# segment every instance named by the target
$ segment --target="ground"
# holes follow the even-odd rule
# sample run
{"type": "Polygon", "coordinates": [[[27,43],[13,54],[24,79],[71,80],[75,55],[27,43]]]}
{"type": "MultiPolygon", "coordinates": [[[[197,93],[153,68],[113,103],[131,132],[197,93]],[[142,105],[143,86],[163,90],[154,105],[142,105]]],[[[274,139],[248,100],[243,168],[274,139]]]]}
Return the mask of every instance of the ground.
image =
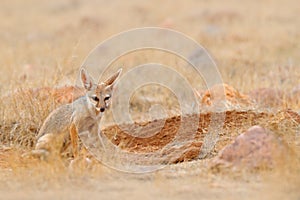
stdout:
{"type": "MultiPolygon", "coordinates": [[[[192,0],[182,1],[86,1],[69,0],[63,1],[29,1],[5,0],[0,2],[0,56],[0,90],[1,94],[0,109],[0,190],[1,198],[10,199],[36,199],[40,198],[83,199],[89,197],[115,199],[125,198],[136,199],[146,198],[179,199],[187,198],[196,199],[299,199],[300,174],[299,155],[299,123],[297,116],[300,110],[299,95],[300,88],[299,51],[300,31],[299,4],[296,0],[280,1],[247,1],[241,2],[232,0],[224,2],[214,0],[209,2],[192,0]],[[192,145],[193,149],[180,159],[174,160],[164,168],[153,173],[135,174],[120,172],[96,162],[92,167],[81,166],[72,170],[67,165],[65,160],[52,163],[42,162],[35,159],[22,158],[21,155],[33,148],[35,137],[43,121],[54,108],[65,102],[66,90],[50,92],[52,98],[48,97],[50,89],[74,85],[81,65],[91,50],[98,44],[115,34],[129,29],[153,26],[173,29],[189,36],[205,47],[216,62],[224,83],[240,92],[234,92],[234,97],[230,96],[226,123],[220,140],[211,154],[205,159],[198,159],[196,155],[202,142],[201,134],[205,132],[205,128],[198,131],[198,135],[192,145]],[[294,153],[292,159],[273,169],[243,170],[235,170],[231,168],[212,168],[212,161],[223,147],[231,143],[235,138],[253,125],[261,125],[273,131],[275,135],[284,140],[294,153]],[[290,118],[285,114],[287,109],[292,109],[295,117],[290,118]],[[244,98],[242,103],[234,98],[244,98]],[[250,101],[243,101],[249,97],[250,101]]],[[[159,53],[142,51],[119,60],[115,64],[130,66],[154,59],[178,68],[180,61],[159,53]]],[[[137,113],[147,109],[149,101],[160,99],[176,113],[179,105],[172,104],[172,96],[164,92],[158,93],[144,88],[151,96],[138,101],[139,93],[132,102],[132,110],[137,113]]],[[[116,139],[114,144],[127,144],[130,151],[139,151],[149,147],[149,141],[133,141],[121,132],[115,136],[116,126],[107,126],[103,132],[108,136],[116,139]]],[[[176,120],[170,118],[168,126],[159,137],[167,139],[172,136],[172,128],[176,127],[176,120]]],[[[208,102],[211,98],[204,88],[196,92],[202,103],[208,102]]],[[[166,140],[162,139],[149,148],[156,148],[166,140]]],[[[207,121],[204,116],[199,122],[205,125],[207,121]]],[[[137,121],[141,121],[140,116],[134,116],[137,121]]]]}

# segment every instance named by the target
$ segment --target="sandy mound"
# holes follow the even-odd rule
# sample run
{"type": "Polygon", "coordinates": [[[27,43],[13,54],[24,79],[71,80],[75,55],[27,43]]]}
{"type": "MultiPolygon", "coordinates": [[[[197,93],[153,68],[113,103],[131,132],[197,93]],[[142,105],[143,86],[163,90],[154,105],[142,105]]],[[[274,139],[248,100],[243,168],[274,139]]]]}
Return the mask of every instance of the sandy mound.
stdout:
{"type": "Polygon", "coordinates": [[[252,105],[252,102],[250,98],[246,95],[241,93],[236,89],[226,84],[222,84],[220,85],[216,85],[201,94],[198,95],[202,97],[200,101],[201,105],[211,106],[220,104],[222,102],[226,101],[226,105],[231,106],[248,107],[252,105]]]}

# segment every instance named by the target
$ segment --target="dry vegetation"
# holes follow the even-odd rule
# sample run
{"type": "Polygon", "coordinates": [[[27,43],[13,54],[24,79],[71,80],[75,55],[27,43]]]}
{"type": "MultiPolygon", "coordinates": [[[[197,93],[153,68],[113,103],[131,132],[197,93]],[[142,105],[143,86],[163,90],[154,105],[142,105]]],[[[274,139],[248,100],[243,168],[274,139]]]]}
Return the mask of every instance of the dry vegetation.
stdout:
{"type": "MultiPolygon", "coordinates": [[[[232,199],[251,199],[259,197],[265,199],[300,199],[300,174],[300,138],[299,127],[300,119],[296,117],[300,109],[300,42],[300,8],[297,0],[279,1],[225,1],[203,1],[191,0],[174,2],[148,1],[81,1],[73,0],[61,1],[57,0],[44,2],[35,0],[19,1],[3,0],[0,4],[0,56],[0,95],[0,190],[1,198],[10,199],[22,198],[29,199],[45,198],[80,199],[106,197],[110,199],[131,198],[141,199],[147,197],[155,198],[232,199]],[[68,161],[49,163],[23,158],[19,156],[33,147],[37,132],[44,120],[51,111],[63,102],[58,101],[54,93],[50,99],[48,89],[28,92],[28,89],[46,87],[52,88],[67,85],[74,85],[79,68],[90,51],[100,42],[113,35],[122,31],[143,26],[156,26],[170,28],[180,31],[193,38],[205,47],[216,60],[224,82],[236,88],[243,94],[255,95],[260,88],[270,88],[279,92],[268,98],[273,105],[251,105],[252,112],[229,112],[220,140],[210,157],[214,157],[218,151],[251,126],[258,124],[271,130],[286,142],[293,152],[293,156],[283,160],[282,164],[274,169],[250,171],[233,171],[229,169],[215,169],[210,167],[210,159],[197,160],[195,154],[200,153],[196,150],[173,162],[193,160],[168,166],[161,170],[150,174],[128,174],[119,172],[97,163],[88,167],[82,162],[74,171],[65,166],[68,161]],[[280,111],[291,108],[295,113],[291,115],[280,111]]],[[[133,66],[153,59],[175,67],[180,67],[180,61],[157,52],[145,51],[119,59],[114,65],[133,66]]],[[[138,113],[148,109],[149,94],[156,94],[155,99],[166,102],[166,107],[173,103],[172,94],[162,96],[151,90],[147,95],[148,101],[141,104],[132,99],[132,112],[138,113]]],[[[123,146],[127,142],[129,150],[136,151],[130,144],[133,140],[120,131],[116,143],[123,137],[123,146]]],[[[117,128],[112,126],[106,129],[106,135],[113,138],[117,128]]],[[[200,130],[194,147],[200,143],[204,128],[200,130]]],[[[141,141],[143,148],[148,146],[150,141],[141,141]]],[[[144,91],[134,94],[137,99],[144,91]]],[[[166,141],[162,140],[155,148],[166,141]]],[[[136,116],[137,121],[144,120],[136,116]]]]}

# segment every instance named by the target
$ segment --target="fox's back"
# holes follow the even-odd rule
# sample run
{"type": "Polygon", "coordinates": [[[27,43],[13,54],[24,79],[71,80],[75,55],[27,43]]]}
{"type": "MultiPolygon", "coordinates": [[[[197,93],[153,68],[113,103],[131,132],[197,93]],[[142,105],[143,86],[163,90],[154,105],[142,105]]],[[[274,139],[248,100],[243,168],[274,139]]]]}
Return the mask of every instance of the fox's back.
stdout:
{"type": "Polygon", "coordinates": [[[88,97],[84,96],[78,99],[71,104],[67,104],[60,107],[53,111],[46,119],[39,132],[38,137],[39,138],[46,134],[55,134],[53,135],[61,134],[68,134],[68,131],[71,125],[71,123],[75,123],[74,124],[79,131],[84,131],[89,129],[94,123],[95,125],[95,120],[93,116],[93,112],[89,110],[89,107],[87,102],[87,98],[88,97]]]}
{"type": "Polygon", "coordinates": [[[73,111],[72,104],[67,104],[62,106],[61,106],[55,110],[47,117],[42,126],[37,137],[38,138],[39,138],[46,134],[62,134],[62,133],[67,131],[69,126],[70,126],[70,122],[73,111]]]}

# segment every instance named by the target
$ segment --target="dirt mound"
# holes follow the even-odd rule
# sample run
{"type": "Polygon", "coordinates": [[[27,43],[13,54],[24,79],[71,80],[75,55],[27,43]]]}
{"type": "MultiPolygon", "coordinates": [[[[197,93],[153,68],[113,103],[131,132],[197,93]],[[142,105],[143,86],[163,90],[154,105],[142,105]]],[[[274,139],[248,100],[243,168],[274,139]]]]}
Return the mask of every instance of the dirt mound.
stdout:
{"type": "MultiPolygon", "coordinates": [[[[150,133],[155,126],[155,125],[161,123],[159,120],[151,121],[144,123],[129,124],[120,126],[116,125],[105,128],[103,132],[112,143],[123,150],[129,152],[141,153],[160,152],[163,163],[174,163],[198,159],[204,139],[208,132],[208,128],[213,115],[215,117],[223,113],[202,113],[199,115],[189,115],[184,117],[192,124],[193,121],[198,120],[198,128],[194,133],[187,129],[187,135],[193,135],[192,139],[187,137],[183,145],[168,146],[168,150],[163,148],[176,139],[181,121],[181,115],[166,119],[164,126],[159,132],[149,137],[136,137],[130,132],[138,127],[148,125],[150,133]],[[169,153],[169,156],[164,156],[169,153]]],[[[272,113],[248,111],[229,111],[225,112],[225,116],[223,128],[219,134],[219,139],[211,155],[214,156],[226,146],[232,143],[240,133],[255,125],[261,125],[269,128],[276,133],[276,137],[280,137],[290,143],[293,143],[296,135],[297,127],[299,127],[300,117],[297,113],[289,110],[276,113],[272,113]],[[291,130],[286,129],[287,125],[291,130]]],[[[264,145],[270,136],[265,137],[264,134],[258,135],[258,140],[256,144],[252,144],[252,139],[256,137],[256,132],[264,132],[262,131],[254,131],[255,136],[248,140],[248,135],[253,136],[252,130],[248,130],[245,135],[247,137],[239,136],[238,143],[243,146],[243,139],[239,138],[246,138],[248,143],[248,151],[252,151],[251,149],[258,145],[264,145]]],[[[269,147],[262,147],[262,151],[270,153],[274,150],[269,147]]],[[[235,156],[240,157],[240,155],[235,156]]]]}
{"type": "MultiPolygon", "coordinates": [[[[102,131],[114,145],[128,152],[145,153],[153,152],[162,150],[165,146],[173,141],[176,137],[180,126],[181,120],[180,121],[181,116],[178,116],[166,119],[164,126],[158,133],[149,137],[144,137],[144,138],[132,136],[129,130],[133,130],[140,126],[145,126],[145,123],[140,123],[124,125],[120,126],[116,125],[107,127],[102,131]]],[[[193,115],[185,116],[186,120],[192,123],[195,119],[198,120],[198,127],[196,133],[188,133],[188,135],[194,135],[192,139],[188,137],[183,146],[170,146],[167,151],[162,151],[160,155],[164,155],[167,153],[177,152],[174,158],[173,156],[167,158],[169,159],[162,162],[173,163],[197,159],[199,156],[204,137],[207,133],[208,128],[210,124],[212,113],[205,113],[198,115],[193,115]],[[179,150],[181,153],[177,154],[179,150]]],[[[234,138],[237,132],[230,135],[224,134],[234,129],[241,129],[247,124],[249,124],[249,128],[252,124],[257,124],[262,121],[269,119],[272,115],[265,113],[258,113],[250,111],[241,112],[237,111],[229,111],[225,113],[225,119],[223,127],[223,133],[220,133],[220,144],[216,147],[216,151],[225,145],[229,144],[234,138]]],[[[151,127],[154,127],[156,123],[161,123],[158,121],[153,121],[146,124],[150,124],[149,131],[151,131],[151,127]]],[[[214,113],[214,115],[222,115],[222,113],[214,113]]]]}
{"type": "Polygon", "coordinates": [[[227,105],[238,106],[251,106],[252,104],[251,100],[250,99],[247,95],[241,93],[236,89],[226,84],[222,84],[220,85],[216,85],[204,92],[199,94],[201,96],[201,100],[200,101],[201,105],[211,106],[219,103],[225,100],[227,105]]]}

